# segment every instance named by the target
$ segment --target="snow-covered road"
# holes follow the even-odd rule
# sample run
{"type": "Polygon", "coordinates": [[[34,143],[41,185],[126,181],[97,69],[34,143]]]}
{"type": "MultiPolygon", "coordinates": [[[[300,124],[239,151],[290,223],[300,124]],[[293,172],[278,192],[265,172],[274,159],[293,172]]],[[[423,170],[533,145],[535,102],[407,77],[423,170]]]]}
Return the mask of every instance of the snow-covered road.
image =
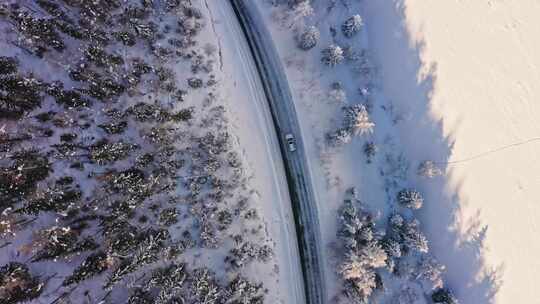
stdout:
{"type": "Polygon", "coordinates": [[[231,0],[232,5],[241,24],[250,46],[266,91],[266,95],[274,120],[274,125],[280,139],[282,155],[285,161],[287,177],[289,184],[293,209],[295,213],[296,226],[306,291],[307,302],[313,304],[327,302],[323,257],[321,244],[322,244],[316,193],[312,182],[313,176],[308,163],[301,130],[289,85],[281,60],[257,6],[255,2],[231,0]],[[286,134],[293,134],[297,139],[297,148],[295,152],[290,152],[285,138],[286,134]]]}
{"type": "Polygon", "coordinates": [[[244,149],[244,155],[251,167],[254,178],[254,185],[261,199],[269,233],[273,236],[276,247],[276,254],[279,264],[278,283],[279,289],[272,291],[269,295],[270,302],[297,303],[305,303],[304,288],[293,216],[291,208],[291,204],[278,142],[262,83],[248,45],[233,10],[228,1],[205,1],[205,5],[208,9],[213,19],[214,28],[219,41],[219,48],[223,71],[227,78],[223,83],[231,85],[224,90],[226,99],[230,100],[234,126],[244,149]]]}

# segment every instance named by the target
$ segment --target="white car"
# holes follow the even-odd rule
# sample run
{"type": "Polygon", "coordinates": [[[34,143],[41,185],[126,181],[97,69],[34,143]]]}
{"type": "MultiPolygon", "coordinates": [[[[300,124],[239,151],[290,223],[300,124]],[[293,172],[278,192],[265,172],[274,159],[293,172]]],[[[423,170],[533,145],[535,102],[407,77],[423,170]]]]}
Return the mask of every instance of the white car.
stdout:
{"type": "Polygon", "coordinates": [[[290,134],[286,134],[285,138],[287,142],[288,148],[289,146],[289,151],[292,152],[296,151],[296,144],[295,139],[293,135],[289,133],[290,134]]]}

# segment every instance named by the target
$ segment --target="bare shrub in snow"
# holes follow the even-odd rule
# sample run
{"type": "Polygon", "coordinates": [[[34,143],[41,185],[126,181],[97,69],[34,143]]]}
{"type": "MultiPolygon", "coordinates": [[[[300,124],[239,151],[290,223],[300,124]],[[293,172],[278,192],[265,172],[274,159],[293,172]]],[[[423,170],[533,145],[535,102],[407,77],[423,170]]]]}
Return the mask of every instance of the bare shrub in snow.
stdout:
{"type": "Polygon", "coordinates": [[[194,77],[188,79],[188,85],[193,88],[196,89],[202,88],[203,87],[203,83],[202,79],[194,77]]]}
{"type": "Polygon", "coordinates": [[[399,191],[397,195],[397,200],[399,204],[407,208],[412,209],[419,209],[422,207],[423,203],[423,198],[421,194],[417,191],[413,189],[404,189],[400,191],[399,191]]]}
{"type": "Polygon", "coordinates": [[[328,95],[329,100],[333,103],[342,104],[347,103],[347,97],[346,93],[341,84],[342,83],[337,82],[333,83],[330,91],[328,95]]]}
{"type": "Polygon", "coordinates": [[[20,219],[19,219],[17,214],[13,212],[12,208],[7,208],[0,213],[0,239],[15,236],[17,228],[18,228],[18,224],[20,224],[20,219]]]}
{"type": "Polygon", "coordinates": [[[80,190],[69,185],[58,185],[39,192],[36,197],[28,200],[24,206],[16,211],[22,213],[36,215],[43,211],[55,212],[60,214],[67,215],[68,210],[75,210],[81,198],[82,194],[80,190]]]}
{"type": "Polygon", "coordinates": [[[359,51],[355,50],[352,46],[347,46],[343,47],[344,52],[344,56],[346,60],[354,62],[359,61],[364,55],[364,51],[359,51]]]}
{"type": "Polygon", "coordinates": [[[305,29],[299,34],[297,36],[297,44],[300,49],[304,50],[308,50],[314,48],[317,44],[320,38],[320,33],[318,29],[314,26],[310,26],[305,29]]]}
{"type": "Polygon", "coordinates": [[[443,280],[442,276],[445,271],[445,266],[441,264],[432,256],[428,254],[429,255],[423,255],[419,262],[418,261],[417,269],[415,272],[415,277],[420,280],[425,291],[431,291],[437,289],[443,288],[443,280]]]}
{"type": "Polygon", "coordinates": [[[366,157],[366,161],[367,163],[371,163],[373,158],[376,154],[378,150],[378,149],[377,145],[373,142],[369,141],[371,142],[367,142],[364,144],[363,151],[366,157]]]}
{"type": "Polygon", "coordinates": [[[352,140],[352,135],[351,133],[348,129],[342,128],[327,134],[327,141],[329,145],[335,147],[339,147],[344,145],[348,143],[352,140]]]}
{"type": "Polygon", "coordinates": [[[363,21],[360,15],[354,15],[349,18],[343,23],[341,28],[343,33],[345,37],[350,38],[360,31],[363,25],[363,21]]]}
{"type": "Polygon", "coordinates": [[[322,50],[322,58],[321,60],[324,64],[332,67],[343,62],[344,58],[344,53],[341,47],[333,44],[322,50]]]}
{"type": "Polygon", "coordinates": [[[411,287],[406,285],[402,286],[401,285],[399,292],[394,296],[392,304],[412,304],[417,302],[420,298],[418,291],[411,287]]]}
{"type": "Polygon", "coordinates": [[[51,47],[58,52],[63,52],[66,46],[55,26],[54,20],[47,18],[36,18],[25,12],[21,12],[12,17],[13,21],[15,22],[22,39],[21,39],[35,55],[42,58],[45,52],[49,51],[49,47],[51,47]]]}
{"type": "Polygon", "coordinates": [[[419,164],[418,171],[417,170],[418,175],[428,178],[431,178],[442,175],[442,170],[438,167],[436,165],[433,161],[429,160],[424,161],[419,164]]]}
{"type": "Polygon", "coordinates": [[[300,1],[293,1],[293,3],[290,3],[292,10],[288,11],[289,16],[292,20],[293,25],[303,18],[313,15],[313,9],[311,5],[311,1],[309,0],[302,0],[300,1]]]}

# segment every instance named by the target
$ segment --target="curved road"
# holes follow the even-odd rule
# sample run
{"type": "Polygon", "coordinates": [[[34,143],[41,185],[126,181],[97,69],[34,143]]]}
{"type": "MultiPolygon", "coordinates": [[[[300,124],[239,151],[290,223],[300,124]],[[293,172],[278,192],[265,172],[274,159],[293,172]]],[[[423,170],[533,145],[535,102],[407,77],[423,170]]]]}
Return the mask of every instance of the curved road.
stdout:
{"type": "Polygon", "coordinates": [[[276,132],[280,141],[280,147],[286,170],[299,243],[306,293],[307,304],[321,304],[326,302],[325,280],[320,250],[321,238],[314,193],[307,166],[307,162],[300,134],[300,129],[293,101],[284,71],[268,31],[262,22],[262,18],[251,0],[230,0],[249,44],[261,78],[272,115],[276,132]],[[285,138],[286,133],[293,133],[297,139],[297,151],[289,152],[285,138]]]}

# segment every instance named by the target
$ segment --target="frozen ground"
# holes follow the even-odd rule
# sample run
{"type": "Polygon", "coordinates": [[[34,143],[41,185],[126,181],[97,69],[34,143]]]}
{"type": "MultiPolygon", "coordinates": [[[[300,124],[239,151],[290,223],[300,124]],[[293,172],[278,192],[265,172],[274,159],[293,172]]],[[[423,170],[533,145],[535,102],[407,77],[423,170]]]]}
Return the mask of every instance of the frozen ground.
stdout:
{"type": "Polygon", "coordinates": [[[539,90],[540,43],[537,20],[540,7],[538,1],[452,1],[436,2],[408,0],[404,1],[372,1],[365,4],[370,39],[383,74],[385,92],[407,117],[399,129],[408,157],[414,162],[426,159],[448,162],[446,178],[431,181],[417,180],[417,185],[428,194],[430,203],[422,216],[431,236],[436,253],[449,267],[448,277],[464,303],[484,303],[491,300],[497,303],[531,303],[537,301],[537,277],[540,267],[536,254],[540,249],[537,220],[540,214],[538,199],[540,195],[540,157],[539,90]],[[474,273],[498,269],[490,277],[497,282],[491,285],[490,280],[474,284],[474,273]],[[491,299],[488,293],[502,281],[498,295],[491,299]]]}

